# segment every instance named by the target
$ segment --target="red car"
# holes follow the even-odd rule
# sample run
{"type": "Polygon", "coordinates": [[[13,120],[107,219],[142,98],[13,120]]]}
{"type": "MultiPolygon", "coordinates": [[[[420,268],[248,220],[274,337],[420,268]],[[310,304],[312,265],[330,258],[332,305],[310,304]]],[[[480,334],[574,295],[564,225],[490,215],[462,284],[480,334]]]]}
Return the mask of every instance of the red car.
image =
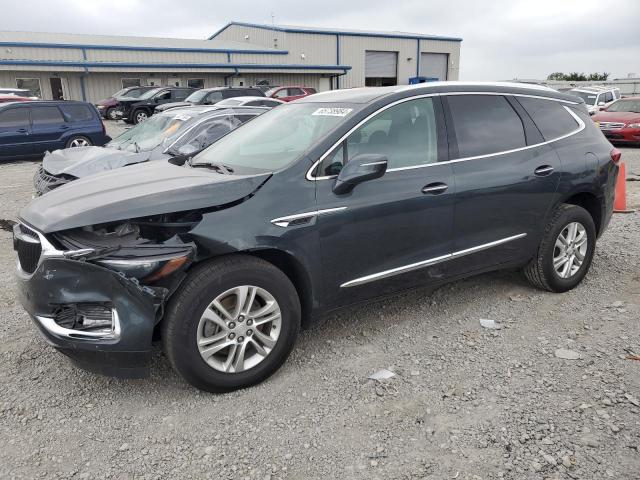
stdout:
{"type": "Polygon", "coordinates": [[[6,94],[0,94],[0,103],[16,102],[27,101],[32,101],[32,99],[31,98],[14,95],[6,94]]]}
{"type": "Polygon", "coordinates": [[[291,101],[311,95],[317,93],[316,89],[308,87],[296,86],[285,86],[283,87],[276,87],[269,90],[265,92],[265,96],[278,99],[287,102],[291,101]]]}
{"type": "Polygon", "coordinates": [[[640,144],[640,97],[629,97],[618,100],[596,114],[592,118],[599,126],[604,135],[613,143],[631,143],[640,144]]]}

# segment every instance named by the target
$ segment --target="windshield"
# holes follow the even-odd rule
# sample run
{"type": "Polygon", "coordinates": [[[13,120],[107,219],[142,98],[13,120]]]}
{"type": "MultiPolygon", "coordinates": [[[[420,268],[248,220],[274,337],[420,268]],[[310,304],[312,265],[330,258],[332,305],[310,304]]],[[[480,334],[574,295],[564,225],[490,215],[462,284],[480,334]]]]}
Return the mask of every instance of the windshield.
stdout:
{"type": "Polygon", "coordinates": [[[578,97],[583,99],[587,105],[591,105],[591,106],[595,105],[596,97],[597,99],[597,94],[593,93],[585,92],[571,90],[565,93],[567,93],[567,94],[578,97]]]}
{"type": "Polygon", "coordinates": [[[163,89],[161,88],[156,88],[149,90],[140,95],[138,98],[142,100],[148,99],[152,97],[160,91],[163,89]]]}
{"type": "Polygon", "coordinates": [[[635,100],[619,100],[610,105],[605,111],[612,112],[627,112],[640,113],[640,99],[635,100]]]}
{"type": "Polygon", "coordinates": [[[193,158],[192,165],[209,163],[262,169],[272,171],[283,168],[298,158],[322,137],[353,115],[355,109],[342,105],[312,104],[305,103],[284,105],[259,116],[241,128],[233,131],[193,158]]]}
{"type": "Polygon", "coordinates": [[[269,97],[273,95],[279,88],[280,87],[273,87],[275,88],[271,88],[265,92],[265,96],[269,97]]]}
{"type": "Polygon", "coordinates": [[[127,89],[121,89],[121,90],[113,94],[112,97],[115,98],[123,96],[126,93],[127,89]]]}
{"type": "Polygon", "coordinates": [[[202,90],[202,89],[194,92],[188,96],[185,100],[185,102],[189,102],[196,103],[200,101],[206,96],[208,92],[207,90],[202,90]]]}
{"type": "Polygon", "coordinates": [[[182,114],[175,115],[155,115],[125,132],[107,144],[107,147],[134,152],[149,151],[161,145],[165,140],[177,133],[180,129],[184,122],[188,121],[192,117],[182,114]]]}

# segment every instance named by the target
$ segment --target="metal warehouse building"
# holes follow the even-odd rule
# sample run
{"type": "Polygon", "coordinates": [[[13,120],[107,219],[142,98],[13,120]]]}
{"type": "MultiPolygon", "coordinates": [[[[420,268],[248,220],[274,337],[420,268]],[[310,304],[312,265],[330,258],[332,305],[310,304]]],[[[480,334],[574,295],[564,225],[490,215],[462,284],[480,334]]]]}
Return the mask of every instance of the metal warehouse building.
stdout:
{"type": "Polygon", "coordinates": [[[285,85],[304,85],[321,90],[367,86],[406,84],[413,78],[424,80],[458,80],[461,39],[457,38],[399,32],[372,32],[254,24],[231,22],[205,40],[20,32],[0,32],[0,87],[26,88],[43,99],[75,99],[96,102],[127,86],[140,85],[171,85],[201,88],[228,85],[244,86],[256,84],[285,85]]]}

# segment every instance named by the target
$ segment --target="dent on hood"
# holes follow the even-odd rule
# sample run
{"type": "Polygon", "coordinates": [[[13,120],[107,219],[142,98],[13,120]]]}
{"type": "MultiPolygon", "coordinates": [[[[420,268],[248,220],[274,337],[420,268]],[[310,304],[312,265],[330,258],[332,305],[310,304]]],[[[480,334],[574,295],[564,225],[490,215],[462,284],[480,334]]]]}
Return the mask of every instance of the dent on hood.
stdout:
{"type": "Polygon", "coordinates": [[[229,207],[249,199],[270,177],[271,173],[252,175],[226,175],[206,170],[180,167],[165,161],[140,164],[95,175],[69,183],[35,199],[21,211],[21,218],[35,228],[46,233],[135,218],[200,210],[214,210],[229,207]]]}
{"type": "Polygon", "coordinates": [[[90,146],[88,147],[80,147],[58,150],[48,153],[43,159],[43,167],[46,172],[55,175],[60,175],[65,174],[80,178],[97,173],[122,167],[128,165],[148,161],[152,151],[145,151],[137,153],[111,148],[90,146]]]}

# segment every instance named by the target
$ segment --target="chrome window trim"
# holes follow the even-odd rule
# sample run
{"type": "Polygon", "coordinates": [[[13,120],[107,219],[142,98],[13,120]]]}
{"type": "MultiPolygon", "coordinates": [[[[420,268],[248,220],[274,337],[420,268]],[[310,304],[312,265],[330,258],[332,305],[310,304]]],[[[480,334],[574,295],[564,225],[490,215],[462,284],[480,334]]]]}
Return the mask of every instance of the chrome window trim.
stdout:
{"type": "MultiPolygon", "coordinates": [[[[467,95],[481,95],[508,96],[532,98],[558,102],[573,105],[579,105],[579,102],[575,102],[536,95],[495,92],[445,92],[441,93],[424,94],[401,99],[384,106],[369,115],[353,127],[328,149],[307,171],[305,178],[310,181],[315,181],[333,179],[337,177],[337,175],[314,177],[312,173],[322,161],[348,137],[370,119],[387,109],[404,102],[422,98],[438,96],[467,95]]],[[[391,172],[409,170],[429,167],[437,165],[448,164],[503,155],[534,148],[561,140],[578,133],[586,128],[584,122],[567,107],[568,106],[562,105],[578,123],[578,128],[570,133],[547,141],[510,150],[477,156],[466,157],[445,161],[413,166],[390,168],[386,172],[391,172]]]]}
{"type": "Polygon", "coordinates": [[[281,217],[276,218],[271,220],[270,222],[275,225],[283,228],[287,228],[291,222],[296,220],[308,218],[313,218],[321,215],[325,215],[339,212],[347,209],[346,205],[341,207],[338,207],[318,210],[307,212],[281,217]]]}
{"type": "Polygon", "coordinates": [[[466,249],[454,252],[448,254],[407,265],[360,277],[346,282],[340,285],[340,288],[346,288],[360,285],[397,275],[458,258],[485,250],[502,244],[528,236],[525,232],[520,234],[504,238],[491,242],[466,249]]]}

